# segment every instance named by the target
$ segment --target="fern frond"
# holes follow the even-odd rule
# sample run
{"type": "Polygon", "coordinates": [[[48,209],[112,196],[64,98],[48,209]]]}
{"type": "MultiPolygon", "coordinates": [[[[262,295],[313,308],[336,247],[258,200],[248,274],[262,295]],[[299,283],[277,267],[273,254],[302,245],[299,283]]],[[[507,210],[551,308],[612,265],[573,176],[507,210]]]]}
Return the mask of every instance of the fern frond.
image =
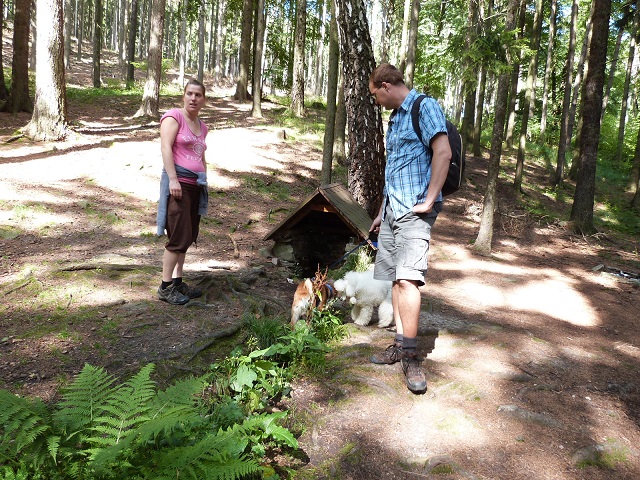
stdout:
{"type": "Polygon", "coordinates": [[[202,425],[206,425],[206,420],[197,407],[196,395],[201,392],[205,381],[201,379],[188,379],[179,381],[164,391],[158,392],[154,397],[149,399],[148,406],[144,417],[139,417],[139,421],[116,443],[112,441],[115,433],[114,426],[114,419],[105,419],[97,430],[104,431],[104,436],[97,435],[91,438],[91,442],[104,447],[92,456],[92,465],[97,469],[109,468],[113,464],[119,463],[125,458],[130,460],[137,456],[139,461],[146,461],[145,452],[155,444],[180,444],[180,439],[187,434],[175,432],[187,432],[198,429],[202,425]]]}
{"type": "Polygon", "coordinates": [[[43,402],[39,399],[29,400],[15,395],[5,390],[0,390],[0,457],[14,458],[20,452],[32,447],[37,451],[40,447],[37,443],[43,442],[50,427],[43,402]]]}
{"type": "Polygon", "coordinates": [[[78,432],[93,422],[96,417],[102,414],[102,409],[106,400],[112,392],[112,386],[114,382],[114,377],[110,375],[103,369],[86,364],[74,381],[63,393],[63,399],[59,404],[59,409],[54,415],[54,419],[62,425],[66,432],[78,432]]]}
{"type": "Polygon", "coordinates": [[[146,473],[148,477],[156,479],[174,479],[178,477],[205,478],[209,480],[236,480],[257,471],[260,467],[256,461],[238,451],[246,449],[247,439],[239,437],[228,431],[219,431],[216,435],[210,434],[195,444],[185,447],[173,448],[169,451],[164,451],[158,458],[158,468],[152,472],[146,473]]]}

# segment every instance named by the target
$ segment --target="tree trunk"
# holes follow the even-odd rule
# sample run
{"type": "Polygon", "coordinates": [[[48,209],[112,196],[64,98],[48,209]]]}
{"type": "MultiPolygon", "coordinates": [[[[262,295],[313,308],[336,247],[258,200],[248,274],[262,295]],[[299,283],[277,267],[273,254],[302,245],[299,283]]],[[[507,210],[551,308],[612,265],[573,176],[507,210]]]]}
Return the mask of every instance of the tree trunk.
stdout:
{"type": "MultiPolygon", "coordinates": [[[[505,136],[506,143],[509,150],[513,149],[513,141],[515,125],[517,99],[519,94],[518,87],[520,76],[520,61],[514,63],[515,65],[510,80],[510,86],[508,112],[508,119],[505,136]]],[[[518,34],[518,39],[522,40],[524,36],[524,27],[526,16],[526,0],[521,0],[519,5],[518,34]]]]}
{"type": "MultiPolygon", "coordinates": [[[[316,60],[315,71],[315,96],[322,96],[324,87],[324,50],[326,30],[326,24],[325,20],[327,15],[327,3],[332,3],[333,0],[324,0],[322,3],[322,11],[319,11],[320,17],[320,31],[317,43],[317,52],[315,56],[316,60]]],[[[318,8],[320,8],[319,4],[318,8]]]]}
{"type": "MultiPolygon", "coordinates": [[[[569,116],[569,122],[568,137],[570,142],[572,137],[576,120],[576,111],[580,94],[582,90],[582,83],[583,77],[588,69],[587,53],[589,48],[592,31],[592,19],[594,12],[594,4],[592,3],[589,17],[583,41],[583,46],[581,56],[578,64],[576,77],[573,84],[573,93],[569,116]]],[[[577,117],[578,121],[578,125],[577,132],[575,136],[571,167],[569,173],[571,179],[576,180],[579,168],[580,156],[580,146],[582,111],[585,102],[580,102],[580,112],[577,117]]]]}
{"type": "MultiPolygon", "coordinates": [[[[481,140],[483,120],[483,115],[485,104],[487,69],[483,64],[479,64],[479,70],[476,105],[475,112],[475,118],[473,132],[473,154],[477,157],[481,157],[481,140]]],[[[488,19],[485,10],[484,0],[478,0],[478,25],[477,30],[479,35],[484,24],[484,29],[491,30],[490,22],[493,15],[493,0],[490,0],[487,6],[488,19]]]]}
{"type": "Polygon", "coordinates": [[[78,4],[78,11],[77,15],[78,19],[77,43],[77,48],[76,57],[77,61],[80,61],[82,57],[82,45],[84,38],[84,0],[77,0],[78,4]]]}
{"type": "Polygon", "coordinates": [[[136,35],[138,27],[138,0],[131,0],[131,12],[129,25],[128,40],[127,65],[127,73],[126,82],[128,87],[133,86],[135,68],[133,63],[135,59],[135,51],[136,35]]]}
{"type": "MultiPolygon", "coordinates": [[[[477,79],[470,75],[465,79],[463,88],[464,96],[464,112],[461,133],[464,140],[462,155],[466,155],[468,146],[473,139],[473,132],[477,86],[477,79]]],[[[478,17],[478,6],[476,0],[469,0],[469,5],[466,29],[465,42],[466,49],[470,50],[477,36],[476,28],[478,17]]],[[[475,71],[476,67],[472,59],[468,57],[466,66],[468,71],[475,71]]]]}
{"type": "Polygon", "coordinates": [[[540,133],[540,138],[544,139],[545,135],[547,119],[548,96],[549,92],[549,82],[553,65],[553,53],[555,37],[557,10],[557,0],[551,0],[551,11],[549,29],[549,36],[544,81],[543,88],[540,133]]]}
{"type": "Polygon", "coordinates": [[[408,88],[413,88],[413,83],[415,70],[418,29],[420,6],[420,0],[412,0],[411,9],[410,23],[407,42],[406,59],[406,65],[404,71],[404,80],[408,88]]]}
{"type": "Polygon", "coordinates": [[[609,97],[616,71],[622,39],[625,31],[623,27],[619,27],[618,33],[610,68],[609,73],[606,89],[604,94],[603,103],[603,107],[601,117],[601,123],[604,118],[609,99],[609,97]]]}
{"type": "Polygon", "coordinates": [[[291,111],[295,116],[300,117],[304,116],[305,110],[304,104],[305,72],[304,54],[306,35],[306,0],[297,0],[296,26],[294,35],[295,41],[294,45],[293,68],[293,82],[291,92],[291,111]]]}
{"type": "Polygon", "coordinates": [[[71,0],[66,0],[64,3],[64,62],[65,68],[70,68],[71,43],[72,31],[73,18],[72,11],[72,4],[71,0]]]}
{"type": "Polygon", "coordinates": [[[622,98],[621,99],[621,106],[619,119],[618,138],[616,146],[615,160],[618,164],[622,162],[622,155],[624,144],[626,122],[628,103],[629,91],[635,54],[636,40],[640,15],[640,0],[636,0],[632,26],[630,33],[629,49],[628,60],[622,98]]]}
{"type": "Polygon", "coordinates": [[[185,73],[186,51],[186,41],[187,19],[187,12],[188,0],[182,0],[180,10],[181,14],[180,21],[180,26],[178,56],[178,84],[181,86],[185,85],[185,73]]]}
{"type": "Polygon", "coordinates": [[[153,0],[150,27],[148,65],[147,78],[145,84],[141,106],[134,116],[148,116],[157,117],[159,113],[159,94],[161,81],[162,67],[163,32],[166,0],[153,0]]]}
{"type": "Polygon", "coordinates": [[[346,152],[346,138],[347,118],[344,87],[344,76],[343,69],[338,68],[337,102],[334,138],[333,147],[333,160],[340,165],[344,166],[348,166],[349,159],[346,152]]]}
{"type": "Polygon", "coordinates": [[[349,149],[349,157],[348,188],[355,199],[367,212],[373,218],[378,215],[381,204],[384,181],[384,150],[382,122],[379,108],[375,104],[369,90],[369,77],[375,66],[375,62],[363,0],[336,0],[336,6],[341,42],[341,53],[345,86],[345,99],[347,114],[349,149]]]}
{"type": "Polygon", "coordinates": [[[528,131],[528,124],[529,118],[533,116],[535,105],[535,94],[538,52],[540,47],[540,40],[542,21],[542,0],[536,0],[536,5],[531,42],[532,55],[529,64],[526,88],[526,97],[525,104],[522,110],[521,127],[515,175],[514,180],[514,187],[517,192],[521,192],[524,167],[524,162],[526,151],[526,139],[528,131]]]}
{"type": "Polygon", "coordinates": [[[262,93],[262,67],[265,24],[265,0],[257,0],[256,32],[253,69],[253,80],[252,84],[253,100],[251,115],[254,118],[262,118],[261,103],[262,93]]]}
{"type": "Polygon", "coordinates": [[[129,14],[129,0],[121,0],[121,9],[120,16],[121,22],[118,31],[119,40],[118,44],[119,52],[119,58],[121,70],[121,78],[126,81],[128,68],[127,64],[128,52],[128,48],[127,44],[128,40],[128,30],[127,28],[130,21],[129,14]]]}
{"type": "MultiPolygon", "coordinates": [[[[484,197],[483,207],[478,235],[474,244],[474,249],[485,255],[490,255],[493,233],[494,215],[496,208],[496,190],[500,164],[505,122],[507,114],[510,75],[507,71],[499,75],[494,111],[494,118],[491,147],[487,178],[487,185],[484,197]]],[[[516,17],[519,0],[509,0],[505,26],[505,31],[511,31],[515,29],[516,17]]],[[[508,44],[505,49],[507,64],[512,64],[508,44]]]]}
{"type": "Polygon", "coordinates": [[[402,28],[402,34],[400,50],[398,69],[404,73],[406,66],[407,53],[408,43],[409,28],[412,5],[412,0],[404,0],[404,14],[402,28]]]}
{"type": "Polygon", "coordinates": [[[633,203],[636,207],[636,197],[638,197],[638,192],[637,190],[640,179],[640,127],[638,130],[634,157],[631,171],[630,176],[629,186],[631,191],[635,193],[633,203]]]}
{"type": "Polygon", "coordinates": [[[475,119],[473,131],[473,149],[472,149],[474,156],[481,157],[481,141],[482,127],[486,85],[486,68],[482,65],[480,65],[480,69],[477,93],[478,98],[476,104],[475,119]]]}
{"type": "Polygon", "coordinates": [[[92,56],[93,60],[92,67],[93,88],[101,88],[101,56],[103,15],[102,0],[95,0],[93,44],[93,51],[92,56]]]}
{"type": "Polygon", "coordinates": [[[36,13],[37,17],[38,35],[36,58],[37,63],[35,101],[33,115],[30,122],[25,126],[25,134],[30,138],[36,141],[62,140],[67,135],[67,110],[64,59],[64,29],[63,0],[38,0],[36,13]]]}
{"type": "Polygon", "coordinates": [[[199,19],[198,42],[198,71],[197,75],[198,81],[203,82],[204,75],[205,53],[205,35],[206,31],[205,24],[205,20],[206,16],[203,4],[200,7],[199,19]]]}
{"type": "Polygon", "coordinates": [[[573,79],[573,61],[575,53],[577,20],[579,0],[573,0],[571,19],[570,34],[564,82],[564,88],[563,105],[561,121],[556,168],[554,183],[556,185],[562,185],[564,178],[564,170],[566,162],[566,153],[570,146],[569,123],[571,96],[573,79]]]}
{"type": "Polygon", "coordinates": [[[12,113],[24,112],[33,113],[33,104],[29,94],[29,80],[28,69],[29,47],[29,35],[31,8],[31,0],[16,0],[14,7],[13,57],[12,59],[11,82],[11,87],[7,101],[1,110],[12,113]]]}
{"type": "Polygon", "coordinates": [[[321,184],[331,184],[334,139],[335,135],[336,119],[336,105],[338,86],[339,51],[338,36],[335,7],[333,0],[327,0],[331,2],[329,37],[329,52],[327,82],[327,105],[324,137],[323,142],[323,156],[321,176],[321,184]]]}
{"type": "Polygon", "coordinates": [[[243,0],[242,24],[241,39],[239,55],[239,71],[236,83],[236,90],[234,95],[234,99],[241,102],[245,102],[249,98],[248,89],[249,69],[251,54],[251,40],[253,20],[253,0],[243,0]]]}
{"type": "MultiPolygon", "coordinates": [[[[0,101],[7,100],[9,95],[8,89],[6,88],[6,84],[4,74],[4,69],[0,67],[0,101]]],[[[0,0],[0,38],[3,38],[4,12],[4,0],[0,0]]],[[[0,66],[4,65],[2,48],[0,48],[0,66]]]]}
{"type": "Polygon", "coordinates": [[[602,104],[609,26],[609,20],[611,9],[611,0],[594,0],[594,11],[592,19],[592,37],[589,52],[588,69],[583,87],[582,97],[584,102],[582,128],[582,137],[580,149],[580,167],[577,180],[575,195],[570,217],[572,229],[583,234],[591,234],[596,232],[593,223],[593,214],[595,187],[596,164],[600,133],[600,119],[602,104]]]}

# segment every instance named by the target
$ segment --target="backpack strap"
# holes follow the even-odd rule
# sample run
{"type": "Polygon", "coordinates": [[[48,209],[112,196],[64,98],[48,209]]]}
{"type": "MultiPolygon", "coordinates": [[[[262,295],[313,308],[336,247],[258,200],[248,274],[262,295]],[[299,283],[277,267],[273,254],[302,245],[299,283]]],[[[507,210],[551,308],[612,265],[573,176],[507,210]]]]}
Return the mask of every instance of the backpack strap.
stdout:
{"type": "Polygon", "coordinates": [[[421,133],[420,124],[419,126],[420,107],[422,102],[427,96],[423,94],[417,97],[414,102],[411,109],[411,116],[412,124],[414,131],[418,137],[421,143],[425,144],[422,140],[421,133]]]}

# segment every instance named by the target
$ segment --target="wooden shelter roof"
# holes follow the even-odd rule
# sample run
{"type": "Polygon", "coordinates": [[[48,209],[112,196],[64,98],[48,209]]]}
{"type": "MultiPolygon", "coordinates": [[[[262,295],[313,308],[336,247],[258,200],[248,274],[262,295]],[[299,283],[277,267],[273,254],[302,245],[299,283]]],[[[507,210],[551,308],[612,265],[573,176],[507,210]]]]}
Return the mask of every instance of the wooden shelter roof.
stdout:
{"type": "Polygon", "coordinates": [[[263,240],[275,240],[289,231],[312,212],[324,212],[336,215],[347,228],[357,237],[362,240],[368,239],[372,220],[366,211],[356,201],[346,187],[338,183],[334,183],[321,186],[300,203],[295,210],[265,236],[263,240]]]}

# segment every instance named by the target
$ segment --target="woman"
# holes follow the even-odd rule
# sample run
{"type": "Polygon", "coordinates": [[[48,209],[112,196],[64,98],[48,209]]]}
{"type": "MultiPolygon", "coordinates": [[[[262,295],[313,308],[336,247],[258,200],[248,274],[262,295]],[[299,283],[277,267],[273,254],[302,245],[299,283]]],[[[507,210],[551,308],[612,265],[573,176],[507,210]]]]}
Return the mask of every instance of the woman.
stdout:
{"type": "Polygon", "coordinates": [[[202,296],[202,291],[188,286],[182,279],[183,268],[187,250],[197,239],[201,214],[206,214],[208,199],[206,176],[207,168],[205,158],[207,127],[197,116],[206,101],[204,84],[191,78],[186,84],[183,96],[183,107],[169,110],[161,119],[160,135],[163,165],[160,200],[158,210],[158,235],[164,235],[165,229],[168,237],[163,257],[162,282],[158,290],[159,299],[174,305],[185,305],[190,299],[202,296]]]}

